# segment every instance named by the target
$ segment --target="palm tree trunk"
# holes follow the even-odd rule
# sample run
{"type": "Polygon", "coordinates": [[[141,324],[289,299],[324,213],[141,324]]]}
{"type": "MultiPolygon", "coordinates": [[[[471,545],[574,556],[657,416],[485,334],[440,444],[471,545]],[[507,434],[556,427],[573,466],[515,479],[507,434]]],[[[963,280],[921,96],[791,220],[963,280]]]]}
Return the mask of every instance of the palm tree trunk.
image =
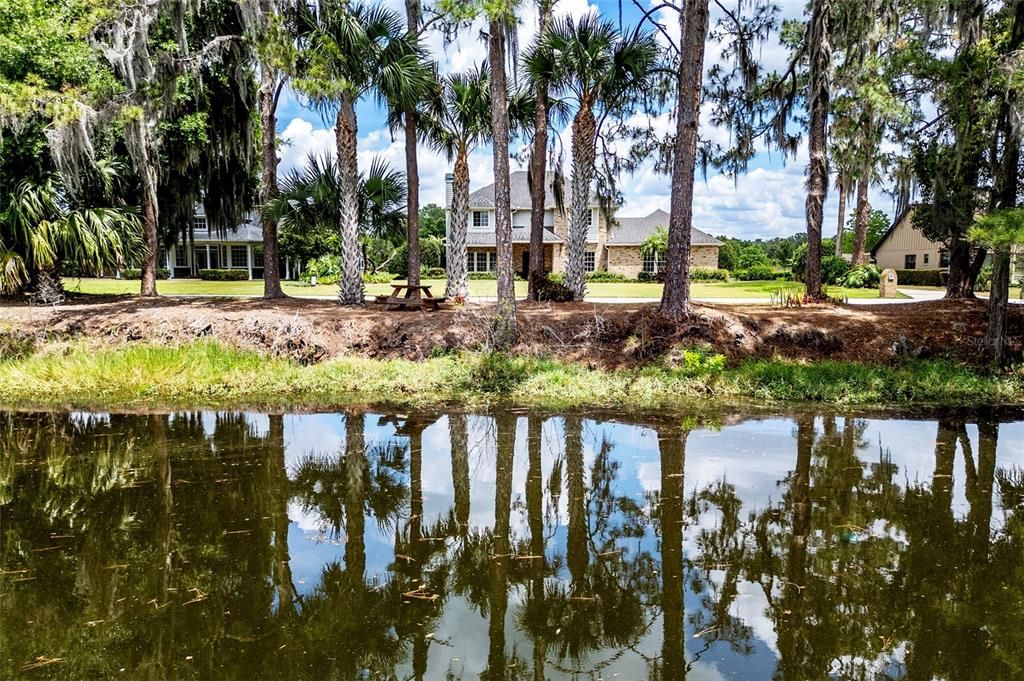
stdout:
{"type": "MultiPolygon", "coordinates": [[[[267,206],[278,193],[276,139],[276,101],[277,75],[276,70],[266,64],[262,64],[259,94],[262,140],[262,172],[260,196],[262,206],[267,206]]],[[[264,213],[262,217],[263,263],[264,299],[284,298],[280,280],[277,225],[275,220],[264,213]]]]}
{"type": "MultiPolygon", "coordinates": [[[[419,229],[419,194],[420,180],[418,170],[417,131],[417,115],[415,106],[410,106],[404,110],[407,195],[407,283],[411,285],[420,285],[421,253],[419,229]]],[[[407,30],[411,33],[418,33],[420,25],[420,4],[418,0],[406,0],[407,30]]]]}
{"type": "Polygon", "coordinates": [[[450,449],[451,453],[451,468],[454,491],[455,520],[457,525],[457,532],[460,537],[465,537],[468,531],[470,511],[470,485],[468,451],[468,437],[466,415],[459,413],[453,413],[448,416],[450,449]]]}
{"type": "Polygon", "coordinates": [[[589,205],[590,187],[593,177],[596,152],[596,122],[592,111],[593,101],[585,97],[572,123],[572,167],[569,228],[565,284],[573,293],[575,300],[583,300],[585,295],[584,260],[590,219],[590,209],[589,205]]]}
{"type": "Polygon", "coordinates": [[[812,299],[822,299],[821,246],[824,202],[827,194],[828,173],[826,129],[830,103],[831,46],[830,42],[831,0],[813,0],[811,22],[809,33],[810,75],[809,173],[805,206],[807,238],[807,260],[805,276],[806,295],[812,299]]]}
{"type": "Polygon", "coordinates": [[[143,114],[131,120],[129,125],[134,127],[135,144],[130,146],[136,146],[135,161],[140,179],[143,238],[144,250],[141,271],[141,296],[153,297],[158,295],[157,291],[158,225],[157,173],[153,163],[148,127],[143,114]]]}
{"type": "Polygon", "coordinates": [[[666,432],[658,432],[660,454],[661,484],[659,515],[661,533],[663,629],[662,656],[664,668],[663,679],[685,679],[686,672],[684,631],[683,518],[684,499],[683,490],[686,433],[674,428],[666,432]]]}
{"type": "MultiPolygon", "coordinates": [[[[531,189],[531,225],[529,251],[528,292],[528,300],[537,301],[536,278],[546,273],[543,241],[546,194],[546,162],[548,138],[548,84],[545,78],[539,78],[536,83],[535,98],[534,134],[530,165],[531,189]]],[[[539,10],[539,34],[543,35],[550,25],[552,17],[552,2],[541,0],[539,10]]]]}
{"type": "Polygon", "coordinates": [[[366,566],[364,505],[366,492],[365,463],[364,415],[357,413],[347,413],[345,419],[346,438],[345,443],[345,469],[347,485],[344,504],[346,538],[345,545],[345,561],[346,573],[354,589],[361,589],[366,566]]]}
{"type": "Polygon", "coordinates": [[[514,345],[517,335],[516,305],[512,256],[512,233],[510,195],[509,156],[509,124],[505,65],[506,57],[506,20],[492,17],[489,27],[490,92],[492,104],[492,141],[495,188],[495,228],[497,267],[497,305],[496,316],[492,330],[492,343],[496,348],[506,349],[514,345]]]}
{"type": "Polygon", "coordinates": [[[868,226],[869,210],[868,196],[869,180],[865,177],[858,180],[857,187],[857,214],[852,257],[853,266],[864,264],[865,258],[866,235],[868,226]]]}
{"type": "Polygon", "coordinates": [[[358,240],[358,187],[357,128],[353,97],[346,93],[341,99],[336,119],[336,138],[339,174],[339,203],[342,267],[341,278],[339,284],[339,302],[343,305],[361,305],[363,301],[363,290],[361,256],[358,240]]]}
{"type": "Polygon", "coordinates": [[[470,180],[468,164],[468,151],[465,146],[460,146],[455,160],[449,230],[447,242],[447,271],[446,298],[464,297],[468,295],[467,256],[467,232],[468,228],[470,180]]]}
{"type": "Polygon", "coordinates": [[[837,228],[834,252],[835,257],[841,258],[843,251],[843,240],[845,228],[846,198],[847,194],[846,179],[845,173],[840,169],[837,181],[837,186],[839,191],[838,204],[838,213],[837,228]]]}
{"type": "Polygon", "coordinates": [[[661,313],[671,318],[678,318],[688,313],[690,298],[690,266],[695,165],[706,36],[708,21],[708,0],[691,0],[680,15],[680,25],[682,33],[682,51],[677,78],[677,117],[672,179],[667,261],[665,269],[665,282],[660,308],[661,313]]]}

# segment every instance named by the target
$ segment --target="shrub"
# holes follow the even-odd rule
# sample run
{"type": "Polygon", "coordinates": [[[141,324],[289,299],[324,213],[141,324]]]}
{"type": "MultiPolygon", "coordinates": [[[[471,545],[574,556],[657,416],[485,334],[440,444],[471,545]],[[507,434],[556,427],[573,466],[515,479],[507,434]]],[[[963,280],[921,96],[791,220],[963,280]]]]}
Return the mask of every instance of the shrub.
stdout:
{"type": "Polygon", "coordinates": [[[305,284],[310,282],[312,277],[315,276],[318,284],[331,284],[336,283],[340,280],[341,274],[341,256],[332,254],[325,254],[308,262],[306,267],[299,277],[305,284]]]}
{"type": "Polygon", "coordinates": [[[733,273],[734,278],[743,281],[760,281],[773,280],[777,277],[773,267],[766,265],[756,265],[743,270],[739,270],[733,273]]]}
{"type": "Polygon", "coordinates": [[[428,279],[447,279],[447,271],[442,267],[421,267],[421,278],[428,279]]]}
{"type": "Polygon", "coordinates": [[[991,265],[985,265],[980,271],[977,277],[974,289],[976,291],[987,292],[991,292],[992,277],[993,269],[991,265]]]}
{"type": "Polygon", "coordinates": [[[900,285],[925,286],[936,286],[940,287],[945,285],[945,275],[941,272],[937,270],[896,270],[897,276],[897,283],[900,285]]]}
{"type": "Polygon", "coordinates": [[[730,274],[729,270],[724,269],[702,268],[699,267],[690,269],[690,278],[694,281],[728,281],[730,274]]]}
{"type": "Polygon", "coordinates": [[[248,270],[236,269],[203,269],[198,271],[198,275],[199,279],[209,281],[235,281],[248,280],[249,276],[248,270]]]}
{"type": "MultiPolygon", "coordinates": [[[[122,278],[128,280],[141,280],[141,269],[135,268],[129,268],[122,271],[122,278]]],[[[168,279],[170,276],[170,271],[166,268],[157,268],[157,279],[168,279]]]]}
{"type": "Polygon", "coordinates": [[[879,286],[881,270],[877,265],[869,264],[865,264],[856,267],[852,269],[836,283],[840,285],[849,288],[871,288],[879,286]]]}
{"type": "Polygon", "coordinates": [[[469,272],[467,276],[469,280],[496,280],[496,272],[469,272]]]}
{"type": "Polygon", "coordinates": [[[362,279],[364,283],[373,284],[388,283],[395,279],[396,275],[390,272],[384,271],[372,272],[374,273],[367,272],[362,275],[362,279]]]}
{"type": "Polygon", "coordinates": [[[596,270],[585,274],[585,280],[592,282],[625,282],[629,279],[624,275],[618,273],[605,271],[596,270]]]}
{"type": "Polygon", "coordinates": [[[665,282],[665,274],[663,270],[655,273],[642,271],[638,275],[637,280],[640,282],[665,282]]]}
{"type": "Polygon", "coordinates": [[[534,283],[534,287],[539,301],[558,302],[569,302],[573,300],[573,292],[563,283],[564,277],[559,280],[554,280],[554,275],[546,276],[541,275],[536,277],[534,283]]]}
{"type": "Polygon", "coordinates": [[[506,354],[492,352],[482,356],[477,363],[475,374],[472,384],[473,389],[500,394],[509,394],[528,377],[528,372],[523,359],[512,357],[506,354]]]}
{"type": "Polygon", "coordinates": [[[850,263],[843,258],[832,255],[827,255],[822,258],[821,268],[822,284],[835,285],[850,271],[851,267],[850,263]]]}

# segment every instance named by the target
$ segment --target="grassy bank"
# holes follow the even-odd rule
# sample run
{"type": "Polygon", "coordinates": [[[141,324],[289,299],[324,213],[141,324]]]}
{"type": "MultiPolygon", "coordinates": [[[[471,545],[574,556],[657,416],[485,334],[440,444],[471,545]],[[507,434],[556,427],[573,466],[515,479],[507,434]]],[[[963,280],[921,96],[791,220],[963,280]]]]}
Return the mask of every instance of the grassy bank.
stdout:
{"type": "MultiPolygon", "coordinates": [[[[801,284],[794,282],[764,281],[694,282],[691,290],[693,297],[706,299],[727,298],[766,300],[781,290],[795,294],[803,290],[801,284]]],[[[166,295],[261,296],[263,291],[263,280],[245,281],[204,281],[196,279],[159,280],[157,290],[166,295]]],[[[589,298],[639,298],[660,299],[663,284],[635,282],[591,282],[586,286],[589,298]]],[[[129,280],[64,278],[66,290],[88,294],[138,294],[140,282],[129,280]]],[[[310,286],[299,282],[282,282],[283,290],[289,296],[333,298],[337,296],[337,287],[333,285],[310,286]]],[[[838,287],[828,287],[830,295],[852,298],[878,298],[878,289],[845,289],[838,287]]],[[[496,282],[492,280],[471,280],[469,284],[471,296],[492,297],[496,296],[496,282]]],[[[392,292],[389,284],[367,284],[366,296],[380,295],[392,292]]],[[[444,280],[423,280],[423,284],[431,286],[434,294],[443,295],[445,288],[444,280]]],[[[516,281],[517,295],[526,296],[526,282],[516,281]]]]}
{"type": "Polygon", "coordinates": [[[500,401],[533,407],[613,408],[624,411],[655,408],[807,401],[848,405],[909,405],[940,404],[970,406],[1024,403],[1024,377],[1020,372],[994,376],[942,361],[915,361],[893,367],[831,362],[750,361],[728,367],[722,357],[687,351],[673,366],[663,365],[605,371],[541,359],[479,354],[448,355],[419,362],[400,360],[336,359],[309,367],[233,349],[211,342],[202,342],[180,347],[128,346],[104,351],[78,344],[55,351],[44,350],[0,361],[0,402],[8,405],[105,408],[158,407],[334,407],[359,404],[406,406],[447,404],[473,406],[500,401]]]}

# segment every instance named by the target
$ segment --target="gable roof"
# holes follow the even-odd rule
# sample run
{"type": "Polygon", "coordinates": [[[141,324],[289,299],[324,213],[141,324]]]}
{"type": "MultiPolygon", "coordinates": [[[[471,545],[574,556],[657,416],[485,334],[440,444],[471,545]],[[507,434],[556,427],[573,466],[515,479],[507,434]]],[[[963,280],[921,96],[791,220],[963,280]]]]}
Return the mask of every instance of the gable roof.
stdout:
{"type": "MultiPolygon", "coordinates": [[[[667,227],[669,223],[669,215],[665,210],[658,209],[646,216],[640,217],[621,217],[616,219],[616,224],[612,228],[607,243],[608,247],[619,246],[638,246],[660,227],[667,227]]],[[[721,242],[708,234],[694,227],[691,233],[691,244],[696,245],[721,245],[721,242]]]]}
{"type": "MultiPolygon", "coordinates": [[[[510,204],[512,209],[530,209],[532,205],[527,171],[515,171],[510,174],[510,204]]],[[[495,208],[494,195],[495,188],[493,182],[470,193],[469,200],[469,205],[471,209],[495,208]]],[[[551,209],[556,208],[553,186],[555,176],[554,172],[547,172],[545,179],[546,192],[545,203],[545,209],[551,209]]],[[[564,196],[564,206],[567,211],[570,200],[568,187],[565,185],[564,196]]],[[[589,205],[594,208],[598,205],[596,193],[591,192],[589,205]]],[[[567,185],[567,181],[562,184],[567,185]]]]}

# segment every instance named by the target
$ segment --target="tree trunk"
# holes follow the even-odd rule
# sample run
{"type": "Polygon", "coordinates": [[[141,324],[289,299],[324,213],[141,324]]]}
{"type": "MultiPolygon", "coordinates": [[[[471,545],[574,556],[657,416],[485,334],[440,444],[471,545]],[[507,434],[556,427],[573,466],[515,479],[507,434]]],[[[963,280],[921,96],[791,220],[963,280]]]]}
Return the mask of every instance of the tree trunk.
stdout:
{"type": "Polygon", "coordinates": [[[852,258],[851,262],[855,266],[865,264],[865,249],[869,215],[868,191],[869,187],[869,182],[867,178],[860,178],[857,184],[857,213],[852,258]]]}
{"type": "MultiPolygon", "coordinates": [[[[546,180],[546,164],[548,137],[548,82],[543,78],[539,78],[536,84],[535,99],[534,136],[530,164],[531,190],[531,226],[530,231],[528,285],[528,300],[537,301],[536,278],[546,273],[543,239],[547,181],[546,180]]],[[[550,25],[552,3],[545,0],[540,0],[539,35],[543,35],[550,25]]]]}
{"type": "Polygon", "coordinates": [[[846,201],[847,191],[845,173],[840,169],[837,184],[839,192],[838,201],[838,214],[836,238],[834,249],[834,255],[838,258],[842,257],[843,249],[843,241],[845,226],[846,201]]]}
{"type": "Polygon", "coordinates": [[[974,287],[980,266],[975,269],[975,265],[978,258],[984,259],[984,249],[978,249],[978,253],[972,255],[972,246],[962,238],[955,238],[949,248],[949,269],[945,299],[975,299],[974,287]]]}
{"type": "Polygon", "coordinates": [[[448,416],[449,434],[451,457],[451,470],[453,482],[454,494],[455,519],[459,537],[465,537],[468,532],[470,509],[470,489],[468,441],[467,423],[465,414],[453,413],[448,416]]]}
{"type": "Polygon", "coordinates": [[[361,590],[366,566],[364,505],[366,492],[365,465],[366,449],[364,435],[364,415],[356,413],[347,413],[345,419],[345,428],[346,432],[344,462],[347,485],[344,502],[345,542],[345,570],[349,583],[354,590],[361,590]]]}
{"type": "Polygon", "coordinates": [[[708,0],[691,0],[680,14],[682,49],[677,81],[677,116],[672,178],[667,261],[665,267],[665,282],[660,308],[661,313],[670,318],[677,319],[689,313],[690,295],[690,268],[693,208],[693,191],[705,48],[708,20],[708,0]]]}
{"type": "Polygon", "coordinates": [[[495,227],[497,270],[497,303],[496,316],[492,330],[492,344],[500,349],[510,348],[515,342],[517,334],[516,305],[512,256],[512,233],[510,195],[509,156],[509,126],[505,64],[506,55],[505,20],[491,19],[489,27],[489,38],[490,92],[492,104],[492,140],[495,195],[495,227]]]}
{"type": "Polygon", "coordinates": [[[673,428],[658,434],[660,454],[661,482],[659,513],[661,535],[663,630],[662,657],[664,666],[662,679],[684,679],[687,671],[685,660],[683,538],[684,512],[684,473],[686,432],[673,428]]]}
{"type": "Polygon", "coordinates": [[[490,556],[491,579],[489,599],[489,648],[487,666],[480,678],[486,681],[503,681],[508,678],[507,668],[505,623],[508,601],[509,562],[511,557],[510,528],[511,503],[515,446],[516,417],[507,412],[496,417],[497,440],[497,465],[495,487],[494,555],[490,556]]]}
{"type": "Polygon", "coordinates": [[[582,422],[578,416],[567,416],[564,420],[565,453],[567,484],[566,488],[568,521],[566,552],[566,560],[570,575],[571,583],[570,587],[574,593],[585,589],[587,568],[589,561],[587,538],[588,520],[587,515],[586,487],[582,435],[582,422]]]}
{"type": "MultiPolygon", "coordinates": [[[[277,172],[278,160],[276,150],[276,96],[277,74],[268,64],[262,64],[261,69],[261,80],[259,94],[262,140],[262,174],[260,191],[261,207],[265,208],[278,193],[277,172]]],[[[280,281],[277,222],[263,211],[261,218],[263,247],[263,265],[264,299],[274,299],[284,297],[280,281]]]]}
{"type": "Polygon", "coordinates": [[[1001,250],[997,250],[994,254],[992,271],[991,288],[987,309],[988,313],[985,343],[994,362],[1001,365],[1006,361],[1007,319],[1010,278],[1010,252],[1001,250]]]}
{"type": "Polygon", "coordinates": [[[152,153],[148,128],[141,115],[131,121],[130,125],[136,126],[137,156],[136,163],[141,185],[141,206],[144,250],[141,271],[141,296],[150,297],[157,296],[158,227],[157,171],[152,164],[152,153]]]}
{"type": "MultiPolygon", "coordinates": [[[[419,194],[420,180],[418,170],[417,131],[417,115],[415,105],[404,110],[407,193],[407,281],[409,285],[420,285],[421,255],[419,225],[419,194]]],[[[407,30],[411,33],[417,34],[419,30],[421,10],[419,0],[406,0],[407,30]]]]}
{"type": "Polygon", "coordinates": [[[528,610],[530,617],[526,623],[536,628],[527,631],[531,636],[533,648],[533,681],[546,681],[544,672],[547,646],[546,632],[545,581],[546,566],[543,503],[542,443],[543,421],[539,416],[528,416],[527,443],[529,466],[526,487],[526,506],[530,540],[531,579],[529,583],[528,610]]]}
{"type": "Polygon", "coordinates": [[[783,612],[791,613],[783,622],[777,621],[778,647],[780,655],[779,668],[785,678],[814,678],[815,674],[808,667],[808,660],[811,652],[808,648],[806,630],[801,630],[811,626],[806,618],[806,604],[805,597],[808,550],[807,543],[811,535],[812,503],[810,484],[813,448],[815,438],[814,417],[803,415],[797,418],[797,459],[789,491],[792,513],[785,578],[780,606],[783,612]]]}
{"type": "Polygon", "coordinates": [[[290,554],[288,540],[288,530],[289,526],[288,507],[290,496],[288,492],[289,482],[287,471],[283,416],[279,414],[272,414],[268,416],[269,422],[267,439],[268,461],[275,482],[272,497],[274,504],[272,509],[274,542],[273,547],[274,562],[273,579],[278,599],[278,614],[283,615],[294,614],[295,590],[290,563],[290,554]]]}
{"type": "Polygon", "coordinates": [[[831,45],[829,31],[831,8],[830,0],[814,0],[809,31],[810,46],[809,105],[810,113],[809,136],[809,172],[806,201],[807,259],[805,278],[806,295],[814,300],[823,298],[821,272],[821,244],[824,202],[827,194],[828,174],[827,145],[827,119],[829,114],[830,98],[831,45]]]}
{"type": "Polygon", "coordinates": [[[447,241],[447,270],[446,297],[450,299],[460,297],[464,299],[468,294],[467,255],[467,235],[468,229],[470,181],[468,162],[468,150],[462,145],[458,151],[455,162],[449,230],[447,241]]]}
{"type": "Polygon", "coordinates": [[[572,123],[572,168],[568,244],[565,277],[565,285],[572,291],[575,300],[583,300],[585,295],[584,259],[590,222],[590,208],[589,203],[590,187],[593,177],[596,152],[596,122],[592,111],[593,101],[585,97],[572,123]]]}
{"type": "Polygon", "coordinates": [[[339,302],[343,305],[361,305],[363,301],[363,290],[361,256],[358,239],[358,186],[357,129],[353,98],[347,94],[342,96],[336,120],[336,136],[339,176],[339,203],[342,267],[341,278],[339,282],[339,302]]]}

